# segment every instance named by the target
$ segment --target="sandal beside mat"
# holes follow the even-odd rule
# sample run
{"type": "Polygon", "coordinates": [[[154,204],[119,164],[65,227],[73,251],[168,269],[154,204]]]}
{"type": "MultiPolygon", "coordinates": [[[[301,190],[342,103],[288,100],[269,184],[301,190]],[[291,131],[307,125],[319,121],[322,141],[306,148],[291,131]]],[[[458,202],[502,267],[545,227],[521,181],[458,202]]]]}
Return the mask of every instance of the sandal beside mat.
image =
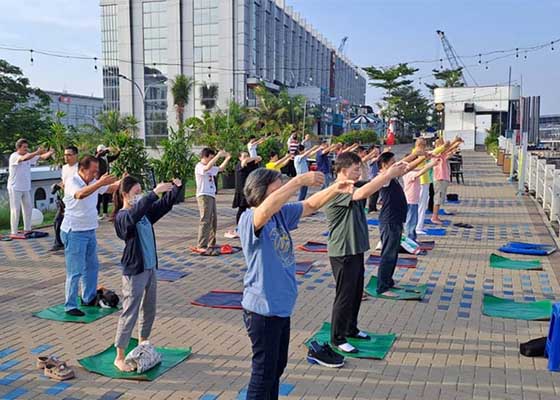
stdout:
{"type": "MultiPolygon", "coordinates": [[[[107,349],[100,353],[78,360],[83,367],[90,372],[96,373],[114,379],[124,379],[144,381],[151,381],[157,378],[189,357],[192,352],[191,348],[156,347],[156,349],[162,356],[162,362],[153,368],[140,374],[136,372],[123,372],[117,369],[113,363],[116,356],[116,350],[114,345],[110,345],[107,349]]],[[[125,352],[127,354],[138,345],[138,339],[132,338],[125,352]]]]}
{"type": "Polygon", "coordinates": [[[208,250],[203,252],[198,251],[194,246],[190,248],[192,255],[205,256],[216,256],[233,254],[237,253],[242,250],[241,247],[226,245],[221,246],[215,246],[208,250]]]}
{"type": "Polygon", "coordinates": [[[161,268],[156,270],[157,278],[158,280],[172,282],[176,281],[188,275],[190,273],[176,270],[162,269],[161,268]]]}
{"type": "Polygon", "coordinates": [[[482,307],[482,313],[487,316],[511,319],[526,320],[550,320],[552,312],[552,302],[548,300],[529,302],[517,302],[512,300],[501,298],[491,295],[485,294],[484,297],[482,307]]]}
{"type": "Polygon", "coordinates": [[[425,225],[440,226],[448,227],[451,223],[451,221],[449,220],[441,220],[442,224],[440,225],[435,224],[431,219],[425,219],[424,222],[425,225]]]}
{"type": "Polygon", "coordinates": [[[357,358],[384,359],[390,350],[393,344],[396,339],[396,335],[392,333],[388,334],[378,334],[369,332],[365,332],[372,338],[369,340],[362,340],[349,338],[348,342],[360,351],[357,353],[345,353],[340,351],[330,343],[331,331],[331,324],[328,322],[324,322],[320,330],[314,333],[315,334],[304,343],[308,348],[311,341],[316,341],[319,343],[328,343],[334,351],[346,357],[357,358]]]}
{"type": "Polygon", "coordinates": [[[64,304],[60,304],[45,309],[35,313],[33,313],[33,316],[44,319],[63,322],[82,323],[87,324],[119,311],[121,308],[104,308],[96,306],[86,306],[80,305],[78,308],[86,314],[83,316],[73,316],[66,313],[64,308],[64,304]]]}
{"type": "Polygon", "coordinates": [[[310,241],[309,241],[302,245],[297,246],[297,249],[300,250],[308,252],[325,253],[327,253],[327,244],[325,243],[310,241]]]}
{"type": "Polygon", "coordinates": [[[422,285],[400,284],[398,289],[394,288],[389,290],[393,293],[398,294],[398,297],[389,297],[382,294],[377,294],[377,286],[378,278],[375,276],[371,276],[370,280],[364,290],[367,294],[371,296],[376,298],[380,298],[390,300],[421,300],[425,296],[427,289],[427,285],[423,284],[422,285]]]}
{"type": "Polygon", "coordinates": [[[316,261],[299,261],[301,262],[296,262],[296,274],[299,275],[304,275],[312,269],[312,268],[316,263],[316,261]]]}
{"type": "Polygon", "coordinates": [[[232,309],[241,310],[242,308],[241,303],[243,295],[243,292],[236,291],[220,290],[213,290],[208,293],[199,297],[191,302],[192,305],[204,307],[226,309],[232,309]]]}
{"type": "Polygon", "coordinates": [[[542,270],[542,266],[540,260],[515,260],[495,254],[491,254],[489,260],[491,268],[505,269],[516,270],[542,270]]]}
{"type": "Polygon", "coordinates": [[[434,249],[435,245],[435,241],[417,241],[418,244],[420,249],[425,251],[429,251],[434,249]]]}
{"type": "Polygon", "coordinates": [[[503,246],[498,250],[506,253],[543,256],[552,254],[556,249],[555,245],[538,244],[534,243],[514,242],[510,242],[503,246]]]}
{"type": "MultiPolygon", "coordinates": [[[[417,258],[407,258],[399,257],[397,260],[397,267],[408,268],[416,268],[417,264],[417,258]]],[[[381,256],[377,254],[372,254],[366,259],[366,264],[371,265],[375,265],[379,266],[381,261],[381,256]]]]}

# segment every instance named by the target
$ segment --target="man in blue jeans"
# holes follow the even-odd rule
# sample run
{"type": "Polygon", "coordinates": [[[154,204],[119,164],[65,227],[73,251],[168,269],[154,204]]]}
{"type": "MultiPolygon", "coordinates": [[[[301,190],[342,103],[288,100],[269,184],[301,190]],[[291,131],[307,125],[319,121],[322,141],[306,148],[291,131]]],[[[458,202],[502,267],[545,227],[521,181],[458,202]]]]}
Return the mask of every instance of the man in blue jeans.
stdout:
{"type": "Polygon", "coordinates": [[[61,227],[61,238],[64,245],[66,266],[65,303],[65,310],[67,314],[74,316],[81,316],[85,314],[79,309],[78,300],[78,289],[80,278],[82,282],[82,301],[84,305],[89,305],[95,300],[97,287],[98,273],[98,265],[96,235],[96,231],[98,227],[97,208],[98,195],[113,192],[117,189],[120,182],[113,176],[106,174],[96,180],[99,168],[98,160],[91,156],[85,156],[79,161],[77,173],[66,180],[64,191],[65,214],[61,227]]]}

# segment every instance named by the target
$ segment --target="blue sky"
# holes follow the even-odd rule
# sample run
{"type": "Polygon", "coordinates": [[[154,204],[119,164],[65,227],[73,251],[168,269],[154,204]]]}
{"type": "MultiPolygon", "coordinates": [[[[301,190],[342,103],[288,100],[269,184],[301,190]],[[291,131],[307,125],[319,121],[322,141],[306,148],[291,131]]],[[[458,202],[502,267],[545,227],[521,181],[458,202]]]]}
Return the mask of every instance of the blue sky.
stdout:
{"type": "MultiPolygon", "coordinates": [[[[345,35],[349,37],[346,49],[347,56],[359,66],[376,65],[388,65],[404,61],[438,59],[444,56],[440,41],[434,32],[438,29],[444,30],[459,55],[469,55],[494,50],[529,46],[560,38],[558,19],[560,12],[560,0],[523,1],[519,0],[450,0],[446,1],[412,0],[285,0],[336,46],[345,35]]],[[[0,44],[83,54],[89,56],[99,56],[101,52],[99,20],[100,9],[98,0],[0,0],[0,44]]],[[[507,83],[508,65],[512,66],[513,80],[519,83],[522,77],[524,95],[541,95],[541,113],[560,113],[560,42],[553,51],[549,48],[533,53],[505,59],[489,64],[487,70],[483,66],[470,69],[479,85],[507,83]]],[[[0,56],[21,67],[35,85],[45,89],[98,95],[102,94],[101,69],[95,71],[92,61],[59,60],[34,54],[34,64],[30,64],[29,53],[17,54],[0,49],[0,56]]],[[[439,62],[431,65],[420,64],[419,76],[429,75],[432,68],[439,68],[439,62]]],[[[368,88],[367,103],[374,104],[382,93],[368,88]]],[[[477,64],[478,59],[465,60],[467,64],[477,64]]]]}

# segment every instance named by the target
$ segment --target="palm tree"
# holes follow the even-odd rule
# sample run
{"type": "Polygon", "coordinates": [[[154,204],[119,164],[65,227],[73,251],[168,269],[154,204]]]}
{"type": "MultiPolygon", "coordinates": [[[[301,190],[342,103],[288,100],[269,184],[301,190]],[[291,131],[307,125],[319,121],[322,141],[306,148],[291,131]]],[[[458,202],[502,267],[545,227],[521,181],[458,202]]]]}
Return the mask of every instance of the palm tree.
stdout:
{"type": "Polygon", "coordinates": [[[138,129],[139,121],[132,115],[122,115],[117,111],[112,110],[110,111],[104,112],[98,115],[97,119],[101,127],[101,129],[94,127],[93,128],[100,133],[107,134],[114,134],[118,133],[122,131],[128,131],[135,134],[138,129]]]}
{"type": "Polygon", "coordinates": [[[175,78],[171,83],[171,90],[175,107],[176,107],[177,123],[179,126],[184,120],[184,110],[189,101],[190,95],[194,81],[192,77],[188,77],[183,74],[178,74],[175,78]]]}

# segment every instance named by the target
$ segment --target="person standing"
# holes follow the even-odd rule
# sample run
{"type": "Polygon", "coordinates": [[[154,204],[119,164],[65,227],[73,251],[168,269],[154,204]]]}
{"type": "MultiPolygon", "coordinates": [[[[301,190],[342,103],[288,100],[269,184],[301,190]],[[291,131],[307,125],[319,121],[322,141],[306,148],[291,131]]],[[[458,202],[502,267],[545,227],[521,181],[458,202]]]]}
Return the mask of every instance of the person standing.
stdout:
{"type": "MultiPolygon", "coordinates": [[[[370,176],[372,180],[379,174],[379,170],[378,161],[380,153],[380,148],[376,144],[371,150],[372,157],[370,161],[370,176]]],[[[369,198],[368,203],[368,213],[374,212],[378,212],[377,205],[379,197],[379,191],[374,192],[369,198]]]]}
{"type": "Polygon", "coordinates": [[[313,145],[310,134],[305,134],[304,139],[301,144],[304,146],[304,150],[306,151],[310,150],[313,146],[313,145]]]}
{"type": "Polygon", "coordinates": [[[298,136],[297,131],[293,131],[287,142],[288,149],[288,153],[292,158],[288,160],[288,162],[282,172],[286,174],[287,176],[291,177],[295,177],[297,174],[294,163],[293,157],[295,156],[299,146],[300,145],[298,136]]]}
{"type": "Polygon", "coordinates": [[[450,168],[448,159],[450,154],[456,151],[462,142],[462,140],[457,138],[451,143],[444,143],[443,139],[439,138],[435,145],[442,146],[446,149],[437,157],[441,161],[433,167],[435,179],[434,186],[434,198],[433,211],[431,219],[431,222],[436,225],[442,225],[443,223],[439,216],[439,212],[441,205],[445,203],[448,187],[451,179],[450,168]]]}
{"type": "Polygon", "coordinates": [[[77,173],[78,167],[78,148],[74,146],[67,146],[64,151],[64,158],[66,163],[62,166],[60,183],[55,185],[53,191],[56,191],[57,195],[57,199],[56,203],[57,207],[57,211],[54,220],[54,224],[55,238],[53,246],[49,251],[58,251],[64,249],[60,234],[60,229],[64,216],[64,211],[63,192],[65,185],[65,181],[73,177],[77,173]]]}
{"type": "Polygon", "coordinates": [[[284,156],[285,157],[279,158],[279,154],[275,151],[271,151],[269,155],[269,161],[270,162],[266,163],[266,169],[269,169],[281,172],[282,168],[283,168],[294,158],[289,153],[284,156]]]}
{"type": "Polygon", "coordinates": [[[195,251],[202,254],[215,255],[216,235],[217,225],[216,190],[216,177],[219,172],[223,172],[231,158],[230,154],[222,150],[217,153],[213,150],[209,148],[203,148],[200,154],[200,162],[195,166],[196,194],[200,215],[200,222],[198,232],[197,247],[195,251]],[[214,165],[222,158],[225,159],[219,167],[214,165]]]}
{"type": "Polygon", "coordinates": [[[156,313],[157,277],[156,271],[158,267],[157,249],[153,225],[163,217],[172,209],[182,184],[179,179],[174,179],[172,183],[160,183],[151,191],[144,195],[139,180],[131,176],[127,176],[122,179],[118,190],[114,193],[114,223],[117,236],[126,243],[121,260],[122,272],[123,309],[118,321],[115,345],[117,354],[113,364],[121,371],[128,372],[132,369],[125,363],[125,352],[130,340],[136,321],[140,316],[139,331],[139,341],[143,342],[149,339],[156,313]]]}
{"type": "MultiPolygon", "coordinates": [[[[324,177],[321,172],[309,172],[298,176],[283,185],[279,171],[260,168],[249,174],[244,191],[250,208],[240,217],[239,230],[242,247],[247,266],[247,271],[244,278],[244,287],[242,303],[244,323],[252,345],[252,370],[247,392],[246,400],[277,400],[279,393],[279,381],[287,364],[290,333],[290,320],[297,297],[297,287],[295,275],[295,258],[293,244],[290,232],[297,229],[300,219],[315,212],[337,194],[351,190],[353,182],[343,181],[315,194],[303,202],[287,203],[294,192],[303,186],[322,186],[324,177]]],[[[335,354],[327,345],[320,348],[319,352],[310,352],[309,356],[327,366],[340,367],[343,363],[343,358],[335,354]]]]}
{"type": "MultiPolygon", "coordinates": [[[[99,173],[98,178],[105,174],[110,173],[110,164],[117,159],[120,155],[120,150],[114,150],[113,148],[109,148],[102,144],[97,146],[95,158],[98,160],[99,166],[99,173]]],[[[112,196],[109,194],[99,195],[97,206],[97,210],[100,219],[108,218],[108,206],[112,196]]]]}
{"type": "MultiPolygon", "coordinates": [[[[236,216],[236,227],[237,227],[241,215],[249,207],[243,192],[246,180],[249,174],[253,171],[258,168],[262,158],[258,156],[252,158],[247,151],[242,151],[239,156],[239,160],[235,169],[235,192],[232,207],[238,209],[236,216]]],[[[239,238],[237,228],[234,230],[226,232],[224,236],[231,239],[239,238]]]]}
{"type": "Polygon", "coordinates": [[[96,205],[99,194],[112,193],[117,189],[120,182],[116,177],[106,174],[97,179],[99,166],[97,159],[91,156],[84,156],[79,161],[77,173],[65,182],[64,200],[65,206],[65,212],[61,227],[61,238],[64,246],[66,266],[65,305],[65,312],[74,316],[84,316],[83,312],[78,309],[78,285],[82,279],[82,293],[81,297],[83,305],[90,305],[95,299],[96,295],[99,267],[97,253],[96,231],[98,224],[96,205]]]}
{"type": "Polygon", "coordinates": [[[322,172],[325,177],[325,181],[322,190],[331,185],[332,180],[332,171],[331,166],[330,153],[335,150],[337,146],[336,144],[330,145],[324,141],[318,150],[316,154],[316,161],[317,171],[322,172]]]}
{"type": "Polygon", "coordinates": [[[52,156],[55,150],[45,151],[41,146],[34,152],[29,152],[29,144],[27,139],[21,138],[15,143],[16,151],[9,156],[9,171],[7,185],[10,207],[10,229],[11,235],[17,235],[21,210],[23,211],[24,233],[30,232],[32,228],[31,221],[33,206],[31,192],[31,167],[37,164],[38,160],[45,160],[52,156]]]}
{"type": "MultiPolygon", "coordinates": [[[[374,179],[349,193],[339,194],[328,202],[325,211],[328,223],[329,232],[328,239],[328,254],[336,285],[335,298],[332,311],[331,342],[338,350],[348,353],[358,353],[357,349],[348,342],[349,338],[369,340],[369,336],[358,329],[358,316],[362,298],[364,282],[364,254],[369,248],[369,234],[365,211],[365,204],[369,196],[395,177],[402,175],[405,169],[405,163],[399,163],[380,174],[374,179]]],[[[335,170],[337,177],[335,184],[340,181],[357,181],[361,173],[361,158],[353,152],[345,152],[340,154],[335,162],[335,170]]]]}
{"type": "Polygon", "coordinates": [[[250,136],[249,141],[247,144],[247,150],[251,158],[255,158],[258,156],[257,149],[259,145],[265,142],[269,138],[265,137],[258,139],[254,136],[250,136]]]}
{"type": "MultiPolygon", "coordinates": [[[[294,159],[294,164],[296,171],[296,175],[301,175],[309,172],[308,157],[313,155],[319,150],[319,146],[315,146],[306,151],[304,145],[299,145],[298,149],[295,154],[294,159]]],[[[308,190],[307,186],[301,186],[298,197],[298,201],[302,201],[306,198],[308,190]]]]}

